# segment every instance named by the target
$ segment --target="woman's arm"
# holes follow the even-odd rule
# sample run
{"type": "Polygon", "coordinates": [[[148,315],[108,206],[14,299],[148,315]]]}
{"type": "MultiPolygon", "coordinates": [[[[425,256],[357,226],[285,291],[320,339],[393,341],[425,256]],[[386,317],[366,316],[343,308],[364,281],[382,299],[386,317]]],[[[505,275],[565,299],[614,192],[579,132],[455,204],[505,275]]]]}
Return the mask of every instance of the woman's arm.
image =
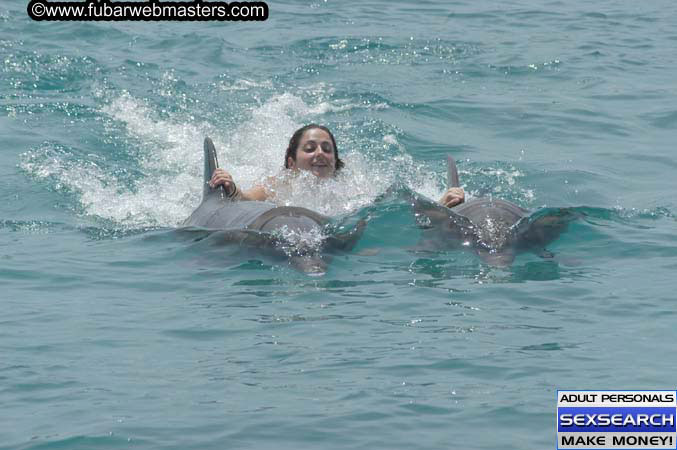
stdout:
{"type": "Polygon", "coordinates": [[[269,198],[268,193],[264,187],[260,185],[256,185],[250,189],[246,190],[241,190],[237,187],[229,173],[223,169],[217,168],[214,172],[210,181],[209,182],[210,187],[214,188],[221,185],[225,187],[227,194],[234,200],[245,200],[264,201],[269,198]]]}
{"type": "Polygon", "coordinates": [[[270,197],[264,187],[259,185],[254,185],[251,189],[241,192],[241,196],[240,200],[261,201],[265,201],[270,197]]]}

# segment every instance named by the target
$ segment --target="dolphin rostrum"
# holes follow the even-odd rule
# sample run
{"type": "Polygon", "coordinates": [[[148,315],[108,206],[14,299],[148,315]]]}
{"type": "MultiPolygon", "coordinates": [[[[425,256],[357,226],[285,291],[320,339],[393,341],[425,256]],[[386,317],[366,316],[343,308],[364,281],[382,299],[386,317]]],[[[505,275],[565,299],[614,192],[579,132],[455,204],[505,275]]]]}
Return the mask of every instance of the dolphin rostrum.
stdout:
{"type": "MultiPolygon", "coordinates": [[[[426,217],[429,221],[425,227],[424,238],[439,247],[440,241],[447,245],[473,249],[483,261],[491,265],[506,266],[512,263],[518,251],[536,251],[541,257],[550,258],[554,256],[544,247],[558,237],[571,221],[578,217],[571,208],[546,209],[531,213],[515,204],[504,200],[489,197],[472,199],[452,208],[447,208],[437,203],[416,195],[412,201],[417,217],[426,217]]],[[[447,157],[448,174],[448,187],[460,187],[456,164],[452,156],[447,157]]]]}
{"type": "Polygon", "coordinates": [[[361,235],[366,223],[361,220],[353,230],[342,234],[324,235],[330,222],[329,218],[305,208],[285,206],[279,207],[272,203],[259,201],[233,201],[226,194],[224,186],[213,188],[208,185],[214,171],[218,166],[216,150],[211,139],[207,137],[204,142],[204,173],[202,202],[184,222],[182,226],[206,230],[222,231],[227,241],[234,241],[244,245],[273,249],[285,254],[293,266],[307,274],[320,275],[326,272],[327,265],[322,254],[323,249],[350,251],[361,235]]]}

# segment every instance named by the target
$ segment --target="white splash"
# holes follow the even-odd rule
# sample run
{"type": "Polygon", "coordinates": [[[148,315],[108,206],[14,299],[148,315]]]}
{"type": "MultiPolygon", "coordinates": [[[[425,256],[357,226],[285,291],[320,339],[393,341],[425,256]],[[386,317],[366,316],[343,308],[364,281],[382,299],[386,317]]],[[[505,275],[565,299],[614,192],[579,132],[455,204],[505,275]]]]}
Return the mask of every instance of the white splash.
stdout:
{"type": "Polygon", "coordinates": [[[308,255],[317,253],[321,250],[324,240],[327,236],[325,235],[320,227],[313,227],[306,230],[290,229],[286,225],[275,230],[273,234],[278,240],[277,248],[281,249],[288,257],[308,255]]]}
{"type": "MultiPolygon", "coordinates": [[[[345,167],[335,179],[322,180],[303,172],[294,176],[282,171],[285,149],[294,130],[310,122],[323,123],[323,114],[354,108],[378,108],[386,106],[326,99],[331,87],[319,85],[309,87],[307,93],[314,101],[305,102],[300,96],[289,93],[275,95],[245,113],[247,117],[235,129],[224,129],[214,123],[199,122],[187,113],[167,113],[160,108],[124,92],[111,99],[100,110],[104,124],[134,159],[140,174],[130,186],[95,162],[110,155],[100,155],[98,149],[66,149],[47,143],[22,155],[21,167],[35,178],[48,179],[55,188],[75,193],[84,213],[115,222],[125,227],[138,228],[179,225],[200,202],[202,189],[203,152],[202,143],[205,136],[211,136],[218,150],[220,166],[229,171],[240,188],[248,189],[272,176],[281,178],[274,200],[281,205],[301,206],[329,216],[348,214],[369,204],[395,182],[400,182],[429,197],[438,198],[442,192],[443,181],[422,164],[416,163],[393,134],[384,135],[380,144],[355,142],[337,142],[345,167]]],[[[169,72],[164,77],[167,86],[171,85],[175,75],[169,72]]],[[[341,131],[350,138],[350,124],[346,124],[341,131]]],[[[105,102],[105,94],[99,93],[99,98],[105,102]]]]}

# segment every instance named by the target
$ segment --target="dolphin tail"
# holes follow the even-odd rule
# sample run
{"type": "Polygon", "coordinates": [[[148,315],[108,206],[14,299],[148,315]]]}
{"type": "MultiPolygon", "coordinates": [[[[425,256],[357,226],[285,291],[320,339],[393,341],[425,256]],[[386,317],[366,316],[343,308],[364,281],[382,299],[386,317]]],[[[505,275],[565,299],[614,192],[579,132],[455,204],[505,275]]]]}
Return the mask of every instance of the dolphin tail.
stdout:
{"type": "Polygon", "coordinates": [[[222,185],[216,189],[211,188],[208,183],[210,180],[215,169],[219,167],[216,150],[212,140],[208,137],[205,137],[204,144],[204,166],[203,189],[203,201],[209,196],[215,193],[221,193],[223,199],[226,195],[225,186],[222,185]]]}
{"type": "Polygon", "coordinates": [[[451,155],[447,155],[447,182],[448,188],[456,187],[460,187],[457,167],[454,159],[451,155]]]}

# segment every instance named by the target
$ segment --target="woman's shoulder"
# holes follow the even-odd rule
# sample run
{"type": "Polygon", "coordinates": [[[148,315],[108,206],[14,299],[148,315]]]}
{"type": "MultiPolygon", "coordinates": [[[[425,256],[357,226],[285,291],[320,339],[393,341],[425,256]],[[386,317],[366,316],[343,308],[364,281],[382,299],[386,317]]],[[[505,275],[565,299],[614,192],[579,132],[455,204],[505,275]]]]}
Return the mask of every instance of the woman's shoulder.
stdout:
{"type": "Polygon", "coordinates": [[[273,186],[278,183],[279,183],[280,179],[279,175],[272,175],[264,178],[261,183],[264,186],[273,186]]]}
{"type": "Polygon", "coordinates": [[[289,181],[289,177],[288,170],[284,169],[277,174],[268,176],[264,178],[253,186],[250,191],[255,197],[265,200],[270,199],[274,199],[276,196],[278,191],[286,185],[289,181]]]}

